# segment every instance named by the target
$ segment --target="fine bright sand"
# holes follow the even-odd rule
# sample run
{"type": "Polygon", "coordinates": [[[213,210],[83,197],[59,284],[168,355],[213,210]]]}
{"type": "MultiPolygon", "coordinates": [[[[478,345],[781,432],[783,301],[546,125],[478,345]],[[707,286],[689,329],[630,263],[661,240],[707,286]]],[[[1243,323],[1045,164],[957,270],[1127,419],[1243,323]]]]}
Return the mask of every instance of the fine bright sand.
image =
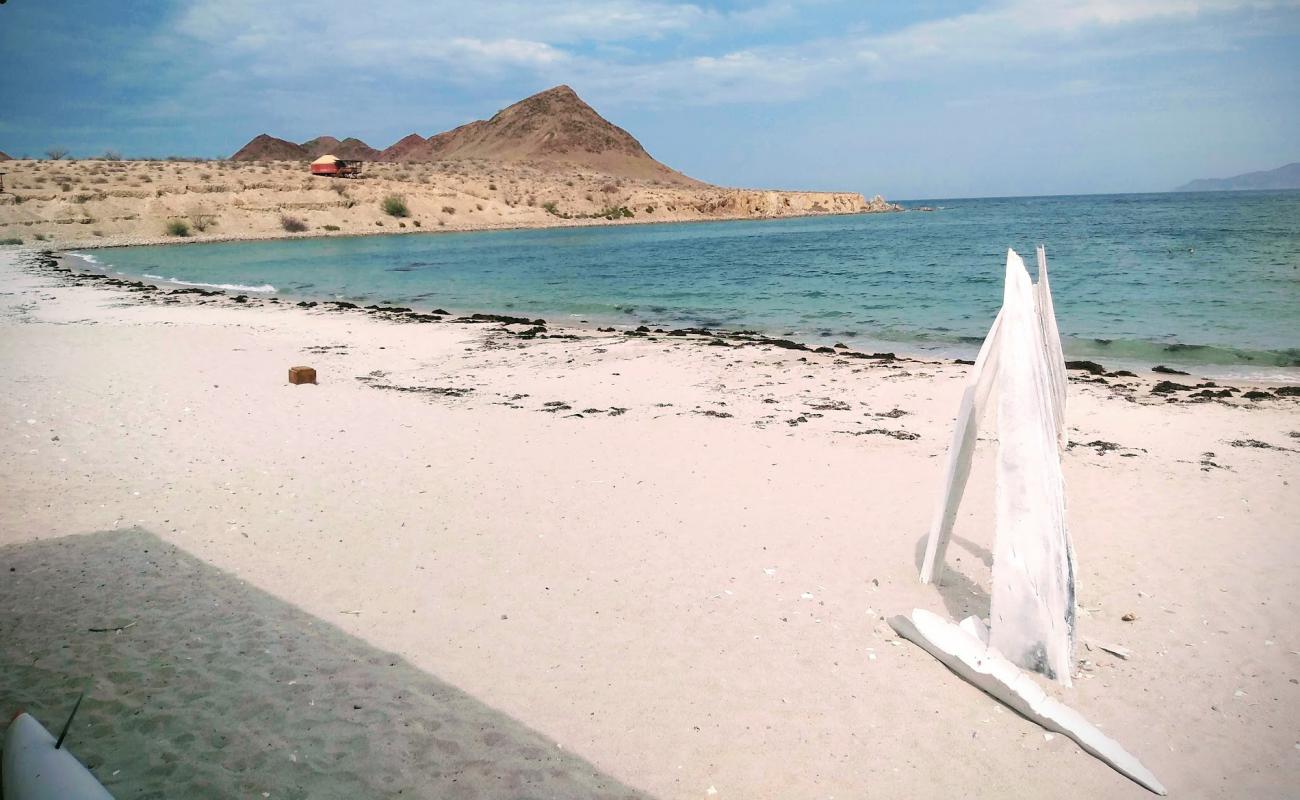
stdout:
{"type": "MultiPolygon", "coordinates": [[[[1149,796],[1104,764],[1001,707],[890,631],[883,618],[920,606],[954,618],[987,611],[992,516],[991,433],[983,438],[942,587],[920,586],[915,575],[967,366],[907,360],[858,359],[727,340],[549,329],[575,338],[519,338],[520,325],[401,322],[387,315],[76,285],[5,250],[0,265],[0,717],[25,706],[56,730],[78,690],[89,690],[69,744],[117,796],[807,798],[1149,796]],[[319,386],[288,386],[288,366],[316,366],[319,386]]],[[[1079,563],[1080,638],[1128,647],[1129,661],[1081,645],[1075,688],[1051,690],[1133,751],[1179,797],[1293,797],[1300,786],[1297,614],[1300,418],[1294,398],[1202,400],[1150,392],[1159,375],[1092,383],[1076,371],[1069,386],[1068,517],[1079,563]]]]}

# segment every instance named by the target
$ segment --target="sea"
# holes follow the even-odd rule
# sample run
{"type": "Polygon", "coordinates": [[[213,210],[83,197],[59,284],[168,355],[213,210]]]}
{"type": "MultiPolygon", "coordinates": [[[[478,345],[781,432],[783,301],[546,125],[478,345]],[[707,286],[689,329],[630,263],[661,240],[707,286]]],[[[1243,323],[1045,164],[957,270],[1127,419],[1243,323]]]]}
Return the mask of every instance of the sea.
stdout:
{"type": "Polygon", "coordinates": [[[753,330],[817,345],[843,343],[852,347],[949,357],[971,357],[1000,307],[1007,249],[1017,249],[1033,272],[1034,246],[1044,245],[1066,357],[1126,366],[1195,365],[1203,372],[1294,380],[1300,373],[1300,191],[1065,196],[908,201],[903,213],[713,222],[319,238],[98,249],[85,254],[99,267],[152,281],[224,289],[253,296],[395,304],[426,310],[501,313],[572,324],[753,330]]]}

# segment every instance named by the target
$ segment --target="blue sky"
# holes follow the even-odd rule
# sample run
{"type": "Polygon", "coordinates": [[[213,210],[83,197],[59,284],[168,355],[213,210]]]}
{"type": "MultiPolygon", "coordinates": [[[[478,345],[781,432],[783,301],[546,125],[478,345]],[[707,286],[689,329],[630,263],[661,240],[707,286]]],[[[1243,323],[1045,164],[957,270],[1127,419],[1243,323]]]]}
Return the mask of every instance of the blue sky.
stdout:
{"type": "Polygon", "coordinates": [[[229,155],[257,132],[302,141],[317,135],[356,136],[380,148],[413,131],[426,136],[481,117],[540,89],[566,82],[607,117],[631,131],[655,157],[695,177],[728,185],[853,190],[895,198],[1160,191],[1197,177],[1222,176],[1300,161],[1300,0],[1029,0],[874,2],[855,0],[676,2],[665,0],[458,0],[129,0],[10,0],[0,7],[0,149],[14,156],[41,154],[53,145],[87,157],[111,148],[132,155],[229,155]]]}

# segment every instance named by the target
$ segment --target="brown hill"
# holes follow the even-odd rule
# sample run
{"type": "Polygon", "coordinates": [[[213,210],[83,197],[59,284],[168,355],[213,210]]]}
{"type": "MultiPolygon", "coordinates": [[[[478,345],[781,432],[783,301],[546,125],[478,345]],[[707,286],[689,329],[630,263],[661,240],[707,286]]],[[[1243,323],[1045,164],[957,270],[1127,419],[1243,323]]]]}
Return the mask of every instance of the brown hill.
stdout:
{"type": "Polygon", "coordinates": [[[0,150],[0,161],[12,160],[10,156],[0,150]]]}
{"type": "Polygon", "coordinates": [[[380,159],[380,152],[363,141],[353,137],[348,137],[339,143],[333,154],[343,159],[352,160],[375,161],[380,159]]]}
{"type": "Polygon", "coordinates": [[[355,160],[372,161],[379,160],[380,152],[358,139],[350,137],[341,141],[331,136],[321,136],[305,142],[301,146],[306,152],[306,156],[312,160],[323,155],[334,155],[345,160],[355,160]]]}
{"type": "Polygon", "coordinates": [[[614,175],[641,178],[655,178],[678,182],[695,182],[653,159],[631,134],[602,117],[567,85],[561,85],[526,98],[500,111],[489,120],[472,122],[428,139],[434,157],[439,160],[470,159],[553,162],[571,164],[614,175]]]}
{"type": "Polygon", "coordinates": [[[306,149],[300,145],[265,134],[259,134],[230,158],[235,161],[309,160],[306,149]]]}
{"type": "Polygon", "coordinates": [[[433,154],[425,138],[415,132],[404,137],[397,142],[380,152],[379,161],[430,161],[434,160],[433,154]]]}
{"type": "Polygon", "coordinates": [[[330,153],[343,158],[376,161],[420,162],[470,159],[575,166],[610,175],[642,179],[656,179],[679,184],[699,183],[653,159],[631,134],[600,116],[569,87],[561,85],[534,95],[501,110],[490,119],[475,121],[425,139],[414,132],[380,152],[354,138],[340,141],[332,137],[320,137],[298,145],[262,133],[233,156],[233,160],[303,160],[330,153]]]}
{"type": "Polygon", "coordinates": [[[331,136],[320,136],[302,143],[300,147],[306,151],[306,157],[313,160],[323,155],[330,154],[338,155],[336,151],[341,143],[338,139],[331,136]]]}

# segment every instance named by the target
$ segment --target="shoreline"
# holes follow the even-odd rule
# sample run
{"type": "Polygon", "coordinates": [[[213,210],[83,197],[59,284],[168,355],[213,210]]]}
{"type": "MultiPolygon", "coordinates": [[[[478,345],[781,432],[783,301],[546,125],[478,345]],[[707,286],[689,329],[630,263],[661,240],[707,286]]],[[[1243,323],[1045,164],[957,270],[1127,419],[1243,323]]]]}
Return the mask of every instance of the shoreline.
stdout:
{"type": "MultiPolygon", "coordinates": [[[[600,786],[564,796],[761,797],[885,795],[1003,798],[1009,793],[1150,796],[1117,773],[996,704],[892,633],[886,617],[919,606],[956,618],[989,613],[987,550],[993,527],[992,443],[982,437],[943,586],[921,586],[916,574],[967,367],[950,363],[846,356],[696,335],[625,335],[494,321],[424,321],[414,312],[259,302],[80,276],[44,255],[29,269],[0,251],[0,420],[0,570],[14,619],[51,621],[21,627],[18,649],[0,649],[0,714],[22,697],[48,710],[93,666],[94,675],[75,749],[120,797],[162,784],[179,793],[282,796],[333,781],[366,794],[440,795],[449,776],[487,796],[539,776],[593,776],[600,786]],[[289,386],[288,366],[316,367],[318,385],[289,386]],[[947,755],[941,775],[915,757],[919,745],[947,755]],[[435,705],[450,696],[461,711],[444,718],[435,705]],[[70,587],[47,609],[50,581],[70,587]]],[[[1109,378],[1072,370],[1069,382],[1069,524],[1079,566],[1080,641],[1117,642],[1129,659],[1081,646],[1074,689],[1045,688],[1098,723],[1180,794],[1276,796],[1300,779],[1293,751],[1295,616],[1300,609],[1300,556],[1292,530],[1300,505],[1292,484],[1300,456],[1300,407],[1294,397],[1212,399],[1158,387],[1170,375],[1109,378]]]]}
{"type": "MultiPolygon", "coordinates": [[[[845,217],[887,213],[902,213],[917,210],[901,207],[885,211],[814,212],[795,214],[668,220],[637,219],[625,220],[607,220],[602,218],[585,220],[560,220],[554,223],[507,224],[503,225],[466,228],[441,228],[435,229],[413,228],[380,231],[316,232],[297,234],[280,233],[219,235],[198,237],[194,236],[183,237],[163,236],[127,242],[58,243],[58,250],[64,252],[75,250],[97,250],[149,246],[182,246],[190,244],[306,240],[384,236],[471,234],[496,232],[648,225],[685,225],[719,223],[759,223],[783,220],[835,217],[845,217]]],[[[22,246],[35,248],[35,244],[22,246]]]]}
{"type": "MultiPolygon", "coordinates": [[[[1093,365],[1081,368],[1095,376],[1116,378],[1116,371],[1137,371],[1147,375],[1164,374],[1176,377],[1198,375],[1207,379],[1251,382],[1265,386],[1286,386],[1293,383],[1300,384],[1300,367],[1290,366],[1237,364],[1227,365],[1184,362],[1172,355],[1159,365],[1135,358],[1094,356],[1071,359],[1071,363],[1093,365]],[[1100,357],[1109,364],[1108,368],[1094,360],[1100,357]]],[[[829,353],[838,348],[801,341],[797,332],[792,339],[755,330],[715,328],[685,325],[668,327],[650,322],[629,322],[618,320],[591,321],[567,319],[563,323],[551,323],[586,332],[602,332],[606,328],[628,329],[649,328],[644,333],[668,334],[671,329],[695,331],[697,335],[731,338],[739,335],[789,343],[807,351],[829,353]]],[[[934,351],[907,350],[913,343],[862,337],[873,348],[884,348],[904,359],[938,363],[968,363],[979,347],[948,343],[938,344],[934,351]]],[[[209,284],[205,287],[164,279],[117,273],[145,285],[174,287],[179,289],[203,288],[236,297],[241,291],[258,300],[267,301],[273,299],[249,287],[239,290],[209,284]]],[[[328,304],[341,302],[356,306],[350,301],[284,294],[277,289],[273,295],[277,301],[300,305],[304,302],[328,304]]],[[[510,309],[453,308],[450,315],[465,317],[476,314],[494,316],[521,316],[510,309]]],[[[76,269],[92,274],[103,264],[86,260],[71,250],[48,251],[61,260],[72,257],[85,265],[76,269]]],[[[372,305],[398,305],[395,300],[372,301],[372,305]]],[[[839,350],[854,352],[853,348],[846,347],[839,350]]]]}

